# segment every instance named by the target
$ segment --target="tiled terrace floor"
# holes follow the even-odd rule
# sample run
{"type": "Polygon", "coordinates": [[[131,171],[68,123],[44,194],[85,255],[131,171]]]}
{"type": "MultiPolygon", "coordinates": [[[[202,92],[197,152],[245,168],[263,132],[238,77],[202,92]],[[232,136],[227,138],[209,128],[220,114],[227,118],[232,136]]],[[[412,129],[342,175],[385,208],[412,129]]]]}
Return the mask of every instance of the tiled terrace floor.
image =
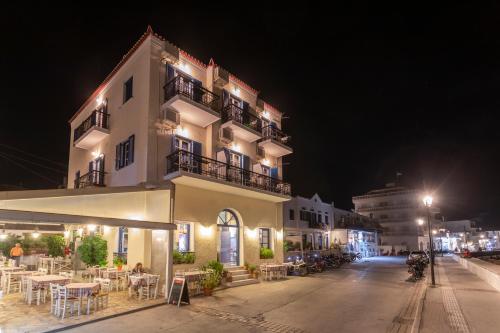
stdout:
{"type": "Polygon", "coordinates": [[[94,315],[92,307],[90,316],[86,314],[86,300],[82,305],[82,313],[79,317],[74,313],[72,317],[67,317],[62,320],[50,314],[50,299],[48,296],[46,304],[41,303],[38,307],[36,304],[28,305],[22,299],[21,294],[17,293],[6,295],[0,300],[0,333],[21,332],[44,332],[100,318],[109,316],[120,313],[165,302],[164,298],[160,296],[155,300],[142,300],[140,301],[135,298],[128,298],[128,291],[110,292],[109,303],[108,307],[104,309],[99,309],[94,315]]]}

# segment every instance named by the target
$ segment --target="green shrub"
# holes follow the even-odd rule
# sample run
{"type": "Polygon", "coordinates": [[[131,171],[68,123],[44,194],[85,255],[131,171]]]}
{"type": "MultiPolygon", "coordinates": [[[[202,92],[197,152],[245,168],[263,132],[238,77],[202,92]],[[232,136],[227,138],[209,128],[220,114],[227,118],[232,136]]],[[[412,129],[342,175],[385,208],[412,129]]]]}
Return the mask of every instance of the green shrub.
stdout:
{"type": "Polygon", "coordinates": [[[123,266],[125,262],[125,260],[120,256],[116,256],[113,260],[113,264],[118,267],[123,266]]]}
{"type": "Polygon", "coordinates": [[[272,250],[268,248],[261,248],[260,251],[260,258],[263,259],[270,259],[274,258],[274,254],[272,250]]]}
{"type": "Polygon", "coordinates": [[[103,239],[98,235],[83,237],[82,244],[78,248],[78,253],[82,261],[89,266],[94,266],[96,265],[103,266],[107,265],[107,241],[103,239]]]}
{"type": "Polygon", "coordinates": [[[173,253],[173,263],[176,264],[193,264],[195,261],[196,257],[195,253],[191,252],[179,252],[178,250],[174,250],[173,253]]]}
{"type": "Polygon", "coordinates": [[[216,260],[210,260],[206,265],[202,265],[199,269],[204,270],[211,269],[221,277],[222,277],[223,272],[224,268],[222,263],[221,263],[216,260]]]}
{"type": "Polygon", "coordinates": [[[63,257],[64,255],[65,240],[63,236],[57,235],[52,235],[48,236],[44,236],[42,240],[47,246],[48,251],[48,255],[54,257],[63,257]]]}
{"type": "Polygon", "coordinates": [[[257,269],[257,266],[254,264],[250,264],[248,267],[249,272],[252,273],[257,269]]]}
{"type": "Polygon", "coordinates": [[[215,271],[214,273],[206,275],[201,282],[203,288],[212,289],[213,289],[219,285],[221,280],[221,274],[215,271]]]}
{"type": "Polygon", "coordinates": [[[292,251],[294,248],[293,242],[289,240],[285,240],[283,244],[284,251],[285,253],[289,251],[292,251]]]}

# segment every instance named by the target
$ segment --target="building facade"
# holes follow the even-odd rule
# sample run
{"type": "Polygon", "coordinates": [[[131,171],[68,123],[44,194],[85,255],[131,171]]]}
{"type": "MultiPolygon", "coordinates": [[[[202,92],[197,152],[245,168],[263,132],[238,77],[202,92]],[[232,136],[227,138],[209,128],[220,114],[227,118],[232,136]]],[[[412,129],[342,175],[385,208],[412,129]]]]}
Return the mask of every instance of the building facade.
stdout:
{"type": "MultiPolygon", "coordinates": [[[[353,197],[353,203],[355,207],[355,212],[368,217],[376,219],[384,229],[381,238],[381,247],[384,251],[415,250],[419,249],[419,236],[422,235],[422,228],[419,228],[417,221],[419,219],[427,220],[427,210],[422,201],[424,193],[418,190],[409,189],[391,184],[387,184],[385,188],[373,190],[363,195],[353,197]]],[[[434,203],[430,209],[431,222],[436,223],[441,221],[440,210],[434,203]]]]}
{"type": "Polygon", "coordinates": [[[380,226],[372,219],[354,212],[334,207],[333,209],[334,219],[334,224],[332,232],[332,242],[335,246],[339,246],[343,252],[348,252],[359,253],[364,257],[370,257],[379,255],[379,238],[380,226]]]}
{"type": "MultiPolygon", "coordinates": [[[[68,183],[69,188],[141,186],[148,188],[168,188],[169,197],[152,203],[147,209],[153,210],[170,205],[170,219],[178,226],[174,236],[174,248],[180,253],[194,252],[196,258],[192,265],[196,266],[217,259],[227,266],[241,265],[246,262],[260,264],[260,248],[265,247],[274,251],[276,261],[283,261],[283,210],[282,203],[290,199],[291,187],[283,181],[282,157],[292,153],[288,137],[281,129],[282,113],[258,97],[259,92],[218,65],[211,59],[207,65],[154,33],[149,27],[146,32],[70,120],[71,132],[68,183]]],[[[115,228],[106,235],[113,252],[125,252],[125,237],[130,245],[131,230],[115,228]]],[[[148,263],[152,247],[146,245],[154,242],[152,234],[146,231],[132,236],[146,244],[143,254],[132,259],[148,263]]]]}
{"type": "Polygon", "coordinates": [[[317,193],[310,198],[295,196],[290,201],[283,203],[283,211],[285,235],[285,240],[287,243],[287,247],[290,251],[315,250],[325,250],[330,248],[331,240],[331,232],[333,229],[333,203],[324,203],[317,193]]]}

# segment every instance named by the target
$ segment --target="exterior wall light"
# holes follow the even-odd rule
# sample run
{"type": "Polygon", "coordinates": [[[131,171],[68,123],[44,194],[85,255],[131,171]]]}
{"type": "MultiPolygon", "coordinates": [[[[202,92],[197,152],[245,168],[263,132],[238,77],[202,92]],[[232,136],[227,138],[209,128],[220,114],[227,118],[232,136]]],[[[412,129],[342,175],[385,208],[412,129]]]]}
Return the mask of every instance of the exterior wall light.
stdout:
{"type": "Polygon", "coordinates": [[[69,230],[65,230],[64,232],[64,236],[65,238],[69,238],[70,234],[70,231],[69,230]]]}
{"type": "Polygon", "coordinates": [[[240,152],[240,146],[237,144],[233,142],[231,148],[233,150],[237,152],[240,152]]]}
{"type": "Polygon", "coordinates": [[[34,232],[32,233],[32,237],[36,239],[40,236],[40,232],[39,232],[38,228],[35,228],[34,232]]]}
{"type": "Polygon", "coordinates": [[[96,225],[92,224],[89,224],[87,227],[90,232],[92,232],[96,231],[96,225]]]}
{"type": "Polygon", "coordinates": [[[418,219],[417,220],[418,225],[422,226],[424,224],[424,220],[420,218],[418,219]]]}
{"type": "Polygon", "coordinates": [[[5,233],[5,228],[0,235],[0,240],[4,240],[6,239],[8,235],[5,233]]]}
{"type": "Polygon", "coordinates": [[[212,228],[210,226],[206,227],[202,225],[200,225],[200,232],[201,236],[206,237],[210,237],[212,234],[212,228]]]}
{"type": "Polygon", "coordinates": [[[239,87],[235,86],[233,88],[233,93],[238,96],[239,96],[240,92],[240,91],[239,87]]]}
{"type": "Polygon", "coordinates": [[[102,96],[98,96],[96,99],[97,106],[100,106],[103,102],[104,100],[102,96]]]}
{"type": "Polygon", "coordinates": [[[437,234],[437,230],[432,230],[432,234],[437,234]]]}
{"type": "Polygon", "coordinates": [[[262,117],[268,120],[269,120],[271,119],[270,114],[268,111],[263,111],[262,113],[262,117]]]}
{"type": "Polygon", "coordinates": [[[255,229],[251,229],[247,228],[246,231],[246,235],[250,238],[255,239],[257,236],[257,230],[255,229]]]}
{"type": "Polygon", "coordinates": [[[78,230],[78,234],[80,238],[81,237],[83,236],[83,228],[79,228],[78,230]]]}
{"type": "Polygon", "coordinates": [[[186,138],[189,138],[189,133],[187,129],[184,127],[180,126],[176,128],[176,134],[182,136],[186,138]]]}

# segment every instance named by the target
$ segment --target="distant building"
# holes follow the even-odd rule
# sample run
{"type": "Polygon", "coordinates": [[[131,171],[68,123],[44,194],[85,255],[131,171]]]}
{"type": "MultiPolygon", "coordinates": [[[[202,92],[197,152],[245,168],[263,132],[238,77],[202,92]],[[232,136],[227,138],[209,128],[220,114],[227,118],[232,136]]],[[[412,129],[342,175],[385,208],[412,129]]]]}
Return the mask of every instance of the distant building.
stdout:
{"type": "Polygon", "coordinates": [[[381,230],[381,226],[373,219],[354,212],[341,209],[334,207],[334,224],[332,232],[332,240],[333,244],[338,245],[344,250],[342,251],[359,253],[364,257],[369,257],[379,255],[379,233],[381,230]]]}
{"type": "MultiPolygon", "coordinates": [[[[387,184],[385,188],[372,190],[363,195],[353,197],[353,202],[357,213],[377,220],[384,229],[381,238],[381,247],[384,251],[414,250],[419,248],[419,236],[423,235],[421,226],[420,228],[416,221],[420,218],[426,220],[427,216],[426,209],[422,202],[423,192],[418,190],[403,188],[392,183],[387,184]]],[[[440,210],[435,204],[431,208],[431,218],[433,223],[441,221],[440,210]]]]}
{"type": "Polygon", "coordinates": [[[333,224],[333,203],[324,203],[321,199],[318,194],[314,194],[310,199],[300,196],[296,196],[287,202],[283,203],[283,214],[284,220],[285,240],[289,245],[290,250],[294,251],[307,250],[324,250],[330,248],[331,238],[331,232],[333,224]],[[302,243],[302,249],[299,247],[302,243]]]}

